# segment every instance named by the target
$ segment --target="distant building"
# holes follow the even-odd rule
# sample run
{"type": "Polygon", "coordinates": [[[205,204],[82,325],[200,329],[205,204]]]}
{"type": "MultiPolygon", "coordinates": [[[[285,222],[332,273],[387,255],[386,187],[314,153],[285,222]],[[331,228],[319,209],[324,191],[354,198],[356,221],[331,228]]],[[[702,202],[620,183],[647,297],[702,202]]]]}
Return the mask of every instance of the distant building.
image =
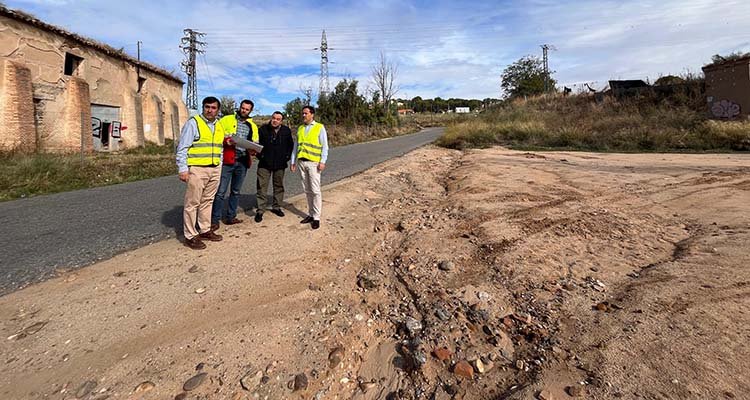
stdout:
{"type": "Polygon", "coordinates": [[[470,107],[456,107],[455,109],[455,113],[469,113],[470,111],[470,107]]]}
{"type": "Polygon", "coordinates": [[[28,14],[0,6],[0,128],[0,150],[26,152],[61,152],[101,150],[106,151],[141,146],[147,141],[163,144],[166,138],[178,138],[181,123],[189,116],[182,98],[183,81],[172,73],[145,62],[140,62],[122,51],[46,23],[28,14]]]}
{"type": "Polygon", "coordinates": [[[642,80],[610,80],[609,83],[611,94],[618,98],[641,95],[650,91],[652,86],[642,80]]]}
{"type": "Polygon", "coordinates": [[[397,109],[398,115],[406,115],[413,114],[415,113],[413,109],[397,109]]]}
{"type": "Polygon", "coordinates": [[[707,65],[702,68],[705,75],[705,87],[707,104],[711,116],[718,119],[747,119],[750,115],[750,55],[740,58],[716,64],[707,65]]]}

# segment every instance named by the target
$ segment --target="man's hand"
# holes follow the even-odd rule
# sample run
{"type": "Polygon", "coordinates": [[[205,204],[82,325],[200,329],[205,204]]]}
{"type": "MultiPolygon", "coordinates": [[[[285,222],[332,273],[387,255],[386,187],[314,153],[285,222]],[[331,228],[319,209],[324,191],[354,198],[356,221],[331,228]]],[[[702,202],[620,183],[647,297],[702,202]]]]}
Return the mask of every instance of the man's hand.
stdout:
{"type": "Polygon", "coordinates": [[[189,178],[189,171],[184,171],[186,172],[180,172],[179,175],[179,179],[184,182],[187,182],[189,178]]]}
{"type": "Polygon", "coordinates": [[[319,163],[318,162],[318,166],[317,168],[319,172],[322,172],[325,168],[325,163],[321,163],[323,162],[319,163]]]}
{"type": "Polygon", "coordinates": [[[296,172],[296,164],[292,163],[294,164],[290,164],[292,165],[290,166],[291,172],[296,172]]]}

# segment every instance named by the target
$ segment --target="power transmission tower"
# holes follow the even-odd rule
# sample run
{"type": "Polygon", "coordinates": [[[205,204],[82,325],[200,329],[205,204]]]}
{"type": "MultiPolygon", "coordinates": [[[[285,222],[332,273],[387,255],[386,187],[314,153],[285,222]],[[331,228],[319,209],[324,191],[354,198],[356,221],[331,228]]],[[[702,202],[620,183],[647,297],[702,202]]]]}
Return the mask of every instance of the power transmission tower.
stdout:
{"type": "Polygon", "coordinates": [[[329,89],[329,83],[328,60],[328,47],[326,35],[325,30],[323,30],[322,34],[320,50],[321,52],[320,80],[319,87],[319,92],[320,96],[328,95],[329,89]]]}
{"type": "Polygon", "coordinates": [[[549,69],[548,51],[557,49],[552,45],[546,44],[542,44],[541,47],[543,51],[543,59],[544,81],[544,92],[547,93],[550,91],[550,75],[551,73],[549,69]]]}
{"type": "Polygon", "coordinates": [[[188,109],[194,110],[198,109],[197,102],[197,86],[196,63],[197,54],[205,53],[202,47],[207,43],[197,40],[205,34],[192,29],[184,29],[185,36],[181,40],[181,48],[187,57],[181,64],[188,78],[186,97],[186,104],[188,109]]]}

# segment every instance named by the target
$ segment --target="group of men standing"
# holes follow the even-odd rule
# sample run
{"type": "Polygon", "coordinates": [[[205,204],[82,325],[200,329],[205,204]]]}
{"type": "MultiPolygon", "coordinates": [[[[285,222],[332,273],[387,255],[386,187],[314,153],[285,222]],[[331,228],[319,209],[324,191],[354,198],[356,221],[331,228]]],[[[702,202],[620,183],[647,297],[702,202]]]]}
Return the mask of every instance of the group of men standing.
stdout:
{"type": "Polygon", "coordinates": [[[283,181],[286,169],[291,161],[291,172],[299,169],[308,204],[308,215],[299,222],[311,225],[312,229],[320,228],[322,201],[320,185],[320,176],[325,167],[328,153],[327,133],[324,126],[314,120],[314,108],[306,105],[302,111],[303,123],[293,136],[289,127],[283,124],[283,114],[277,111],[272,114],[270,121],[259,128],[250,117],[255,104],[249,100],[243,100],[235,114],[218,118],[220,103],[216,97],[206,97],[202,103],[202,112],[189,119],[183,126],[176,151],[176,159],[180,180],[187,183],[183,212],[185,245],[194,250],[206,249],[205,241],[220,241],[224,238],[216,233],[222,220],[227,225],[242,223],[237,214],[240,194],[245,177],[254,157],[258,160],[256,187],[257,206],[254,220],[261,223],[265,209],[281,217],[285,216],[282,206],[284,191],[283,181]],[[254,142],[263,147],[258,151],[237,146],[237,141],[242,139],[254,142]],[[267,193],[270,183],[273,188],[273,197],[268,200],[267,193]]]}

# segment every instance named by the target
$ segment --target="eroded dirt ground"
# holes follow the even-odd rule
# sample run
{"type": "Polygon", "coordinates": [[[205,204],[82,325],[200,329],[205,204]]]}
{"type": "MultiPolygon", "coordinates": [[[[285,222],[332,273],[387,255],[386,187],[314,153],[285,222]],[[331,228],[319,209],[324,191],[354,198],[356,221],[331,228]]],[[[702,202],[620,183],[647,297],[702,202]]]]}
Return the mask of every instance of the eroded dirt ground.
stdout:
{"type": "Polygon", "coordinates": [[[175,240],[154,244],[0,298],[0,399],[502,399],[635,398],[652,399],[750,399],[750,158],[746,155],[634,155],[574,153],[524,153],[497,148],[463,153],[428,146],[324,189],[324,218],[320,231],[298,224],[305,198],[294,198],[284,219],[269,213],[259,225],[246,216],[244,224],[220,228],[225,240],[193,253],[175,240]]]}

